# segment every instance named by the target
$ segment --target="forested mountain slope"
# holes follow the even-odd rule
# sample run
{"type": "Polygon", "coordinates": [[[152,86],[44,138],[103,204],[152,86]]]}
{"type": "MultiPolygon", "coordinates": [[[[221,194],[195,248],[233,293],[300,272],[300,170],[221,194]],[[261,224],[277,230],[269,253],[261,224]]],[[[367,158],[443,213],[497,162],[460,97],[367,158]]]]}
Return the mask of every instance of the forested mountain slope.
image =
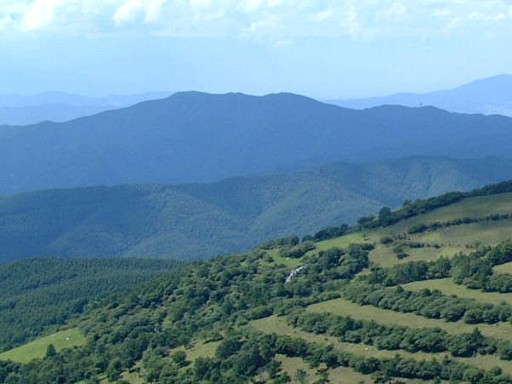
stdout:
{"type": "Polygon", "coordinates": [[[295,169],[339,161],[367,161],[416,155],[473,158],[510,155],[509,144],[512,140],[512,119],[506,117],[456,114],[433,108],[380,107],[363,111],[346,109],[292,94],[275,94],[259,97],[237,94],[215,95],[188,92],[176,94],[166,99],[144,102],[128,108],[110,111],[64,123],[44,123],[22,127],[0,127],[0,194],[53,188],[140,183],[174,183],[214,181],[229,177],[295,169]]]}
{"type": "Polygon", "coordinates": [[[67,260],[56,258],[40,258],[14,262],[0,265],[0,352],[22,343],[44,331],[64,325],[72,317],[84,312],[92,305],[97,305],[107,298],[112,298],[116,294],[121,294],[132,289],[137,285],[168,273],[182,265],[178,262],[154,260],[128,259],[79,259],[67,260]]]}
{"type": "Polygon", "coordinates": [[[467,190],[512,177],[512,161],[496,158],[469,160],[421,158],[354,165],[341,163],[292,173],[229,179],[211,184],[190,184],[174,186],[140,185],[41,191],[0,198],[0,261],[39,256],[88,257],[122,256],[159,257],[190,260],[246,250],[269,238],[296,234],[301,236],[326,226],[355,222],[359,217],[377,212],[382,206],[399,207],[404,200],[415,200],[454,190],[467,190]]]}
{"type": "Polygon", "coordinates": [[[380,210],[378,217],[362,219],[357,226],[324,229],[304,243],[293,237],[268,242],[248,253],[194,264],[131,291],[124,300],[115,299],[111,304],[90,310],[70,324],[80,329],[89,341],[85,345],[56,352],[50,348],[46,355],[27,364],[0,362],[0,379],[9,383],[151,383],[272,383],[305,382],[333,383],[434,382],[506,383],[512,382],[512,268],[512,244],[508,235],[512,227],[512,181],[468,193],[451,193],[423,201],[408,203],[398,211],[380,210]]]}

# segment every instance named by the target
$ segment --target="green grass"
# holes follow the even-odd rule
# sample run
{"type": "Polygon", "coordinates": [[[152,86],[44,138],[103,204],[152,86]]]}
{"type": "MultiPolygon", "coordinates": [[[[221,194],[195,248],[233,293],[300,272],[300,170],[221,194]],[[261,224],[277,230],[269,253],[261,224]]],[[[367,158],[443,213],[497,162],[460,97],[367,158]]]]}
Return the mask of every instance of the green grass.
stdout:
{"type": "Polygon", "coordinates": [[[483,302],[493,304],[497,304],[501,302],[504,302],[508,304],[512,304],[512,294],[492,292],[485,292],[478,290],[469,289],[464,286],[454,283],[451,278],[447,278],[443,279],[429,280],[410,283],[402,286],[404,289],[417,291],[426,288],[433,290],[436,289],[447,295],[453,295],[464,298],[474,299],[483,302]]]}
{"type": "Polygon", "coordinates": [[[493,268],[495,272],[507,274],[512,274],[512,262],[511,262],[496,266],[493,268]]]}
{"type": "Polygon", "coordinates": [[[51,343],[57,351],[68,348],[85,345],[87,341],[79,329],[74,328],[55,333],[35,340],[22,346],[13,349],[0,354],[0,360],[8,360],[20,363],[27,363],[35,359],[44,357],[48,347],[51,343]]]}
{"type": "Polygon", "coordinates": [[[389,227],[389,230],[395,231],[406,231],[414,225],[421,223],[429,224],[439,221],[447,221],[458,218],[480,218],[499,213],[508,213],[512,212],[512,192],[488,196],[481,196],[469,198],[448,206],[435,210],[424,215],[418,216],[389,227]]]}
{"type": "Polygon", "coordinates": [[[343,236],[327,240],[317,243],[318,250],[324,250],[335,247],[342,248],[346,247],[352,243],[371,243],[378,242],[380,238],[380,230],[374,230],[366,232],[361,232],[353,233],[343,236]]]}
{"type": "Polygon", "coordinates": [[[302,262],[300,258],[288,258],[281,256],[280,251],[279,249],[272,249],[266,252],[273,257],[273,262],[269,263],[263,260],[261,262],[262,265],[277,265],[282,264],[286,266],[287,268],[294,269],[302,265],[302,262]]]}
{"type": "Polygon", "coordinates": [[[220,342],[207,342],[209,343],[201,342],[196,342],[191,347],[187,348],[181,346],[176,348],[169,351],[170,355],[177,351],[182,351],[186,352],[187,360],[193,362],[199,357],[214,357],[217,348],[220,342]]]}
{"type": "Polygon", "coordinates": [[[463,322],[447,322],[442,320],[432,319],[410,313],[402,313],[378,308],[371,306],[361,306],[343,299],[335,299],[311,305],[307,309],[307,311],[318,313],[327,312],[337,315],[344,316],[350,316],[355,319],[362,320],[373,320],[378,323],[389,326],[401,325],[416,328],[440,328],[451,334],[466,333],[471,333],[477,326],[483,335],[504,339],[512,340],[512,325],[504,323],[492,325],[486,324],[471,325],[463,322]]]}
{"type": "Polygon", "coordinates": [[[319,378],[315,369],[310,368],[310,367],[303,359],[295,357],[293,358],[287,357],[283,355],[276,355],[275,360],[281,363],[281,371],[287,373],[292,379],[294,383],[295,381],[296,374],[299,369],[305,370],[306,374],[306,383],[310,383],[314,381],[319,378]]]}
{"type": "Polygon", "coordinates": [[[455,225],[450,227],[411,235],[407,234],[410,228],[420,223],[429,224],[436,222],[443,222],[459,218],[481,218],[498,213],[502,214],[512,212],[512,193],[506,193],[497,195],[471,198],[404,221],[388,227],[353,233],[337,238],[327,240],[317,243],[318,249],[323,250],[333,247],[346,247],[351,243],[373,243],[376,247],[369,255],[372,262],[384,267],[390,266],[411,261],[426,260],[434,260],[441,256],[450,257],[459,252],[468,252],[468,245],[473,245],[476,241],[490,245],[494,245],[509,237],[512,232],[512,220],[455,225]],[[382,237],[399,233],[406,234],[408,241],[420,242],[432,245],[440,245],[440,248],[427,247],[412,249],[407,247],[403,248],[410,256],[400,261],[393,251],[394,244],[384,245],[379,242],[382,237]]]}
{"type": "MultiPolygon", "coordinates": [[[[292,383],[296,383],[295,379],[297,370],[302,369],[306,372],[307,376],[306,383],[311,383],[320,378],[316,370],[311,368],[302,358],[290,358],[283,355],[277,355],[275,359],[281,363],[281,371],[286,372],[292,379],[292,383]]],[[[350,368],[342,367],[329,370],[329,379],[331,383],[336,384],[360,384],[358,383],[371,384],[375,381],[371,380],[371,375],[364,375],[350,368]]],[[[414,383],[425,383],[425,381],[417,380],[407,380],[407,383],[413,384],[414,383]]],[[[319,367],[322,368],[324,364],[319,367]]]]}

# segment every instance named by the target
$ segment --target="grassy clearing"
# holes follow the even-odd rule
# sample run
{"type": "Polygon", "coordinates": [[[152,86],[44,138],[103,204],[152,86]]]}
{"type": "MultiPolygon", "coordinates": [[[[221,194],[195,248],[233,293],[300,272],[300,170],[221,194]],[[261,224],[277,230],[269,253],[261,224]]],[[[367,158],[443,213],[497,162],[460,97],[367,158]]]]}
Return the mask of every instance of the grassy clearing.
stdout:
{"type": "Polygon", "coordinates": [[[296,268],[300,266],[302,262],[300,258],[288,258],[282,257],[279,250],[277,249],[272,249],[267,251],[268,254],[272,257],[273,261],[271,262],[265,261],[264,259],[260,261],[260,264],[263,265],[269,266],[282,264],[284,265],[291,270],[296,268]]]}
{"type": "Polygon", "coordinates": [[[296,374],[299,369],[305,370],[306,374],[306,383],[314,382],[315,380],[319,378],[315,370],[310,368],[310,367],[303,359],[299,358],[290,358],[283,355],[277,355],[275,360],[281,362],[281,370],[289,375],[292,379],[292,380],[296,378],[296,374]]]}
{"type": "Polygon", "coordinates": [[[441,256],[450,257],[459,252],[467,252],[467,245],[473,244],[477,241],[491,245],[499,243],[509,236],[512,231],[512,220],[459,225],[437,230],[408,236],[410,241],[441,245],[440,249],[430,248],[410,249],[406,247],[405,251],[411,256],[402,260],[398,260],[392,249],[394,245],[382,245],[379,240],[384,236],[401,233],[406,233],[413,226],[421,223],[428,224],[436,222],[443,222],[459,218],[481,218],[498,213],[512,213],[512,193],[506,193],[492,196],[476,197],[464,200],[458,203],[398,223],[389,227],[349,234],[341,237],[324,241],[317,244],[319,250],[324,250],[333,247],[346,247],[351,243],[359,243],[366,242],[375,244],[376,248],[370,254],[371,261],[384,267],[388,267],[396,264],[420,260],[434,260],[441,256]]]}
{"type": "MultiPolygon", "coordinates": [[[[121,379],[131,384],[143,384],[147,382],[136,372],[126,372],[122,374],[121,379]]],[[[105,383],[109,383],[109,381],[105,379],[105,383]]]]}
{"type": "Polygon", "coordinates": [[[496,266],[493,268],[495,272],[507,274],[512,274],[512,262],[504,264],[497,266],[496,266]]]}
{"type": "Polygon", "coordinates": [[[339,237],[327,240],[317,243],[317,248],[320,250],[324,250],[335,247],[344,248],[353,243],[375,243],[379,241],[380,237],[380,230],[373,230],[371,231],[354,233],[339,237]]]}
{"type": "MultiPolygon", "coordinates": [[[[307,375],[306,379],[306,383],[311,383],[320,378],[315,369],[311,369],[307,363],[300,358],[291,358],[281,355],[277,355],[276,360],[282,363],[281,370],[289,375],[292,379],[294,384],[297,381],[295,381],[297,370],[301,369],[305,371],[307,375]]],[[[329,370],[329,379],[332,384],[372,384],[373,382],[370,375],[364,375],[349,368],[343,367],[329,370]]],[[[407,380],[406,382],[411,384],[416,383],[425,383],[425,381],[413,380],[407,380]]]]}
{"type": "Polygon", "coordinates": [[[440,328],[451,334],[466,333],[470,333],[477,327],[484,335],[498,338],[512,340],[512,325],[508,324],[498,324],[492,325],[486,324],[472,325],[461,322],[446,322],[442,320],[430,319],[410,313],[402,313],[378,308],[370,306],[360,306],[344,299],[336,299],[315,304],[308,307],[307,311],[318,313],[327,312],[337,315],[344,316],[350,316],[355,319],[362,320],[373,320],[378,323],[389,326],[401,325],[416,328],[440,328]]]}
{"type": "MultiPolygon", "coordinates": [[[[280,354],[276,355],[275,360],[281,363],[281,371],[287,373],[292,380],[292,383],[298,383],[296,379],[298,370],[302,370],[306,372],[306,378],[305,383],[313,383],[320,378],[317,369],[311,368],[307,362],[300,358],[290,358],[280,354]]],[[[370,375],[364,375],[346,367],[341,367],[339,368],[329,370],[329,382],[335,384],[372,384],[373,382],[370,375]]],[[[267,372],[263,372],[256,377],[259,382],[270,383],[267,372]]],[[[408,380],[407,383],[425,383],[424,381],[408,380]]],[[[325,368],[325,364],[321,364],[319,368],[325,368]]]]}
{"type": "Polygon", "coordinates": [[[401,287],[405,289],[417,291],[426,288],[433,290],[436,289],[447,295],[454,295],[458,297],[473,299],[483,302],[493,304],[504,302],[508,304],[512,304],[512,294],[492,292],[485,292],[478,290],[469,289],[461,285],[455,284],[451,278],[444,278],[446,279],[441,279],[422,281],[405,284],[401,287]]]}
{"type": "Polygon", "coordinates": [[[79,329],[75,328],[55,333],[51,335],[40,338],[24,345],[5,352],[0,355],[0,360],[9,360],[20,363],[27,363],[38,358],[43,358],[46,354],[48,346],[52,344],[57,351],[68,348],[85,345],[87,341],[79,329]]]}
{"type": "Polygon", "coordinates": [[[467,244],[473,244],[477,241],[487,245],[493,245],[497,244],[505,239],[509,238],[512,230],[512,221],[508,220],[506,221],[482,223],[475,223],[448,227],[441,231],[437,231],[440,235],[441,241],[442,243],[454,246],[464,246],[467,244]]]}
{"type": "Polygon", "coordinates": [[[405,252],[410,256],[401,260],[397,258],[395,253],[391,247],[377,246],[370,254],[370,260],[374,263],[386,268],[397,264],[401,264],[413,261],[418,261],[422,260],[427,261],[432,261],[437,259],[442,254],[443,249],[425,248],[413,249],[407,248],[409,247],[404,248],[405,252]]]}
{"type": "Polygon", "coordinates": [[[439,221],[447,221],[458,218],[480,218],[499,213],[508,213],[512,212],[512,193],[506,193],[489,196],[482,196],[465,199],[459,202],[446,207],[441,208],[423,215],[412,218],[396,224],[388,228],[389,231],[397,232],[406,231],[414,225],[421,223],[429,224],[439,221]]]}
{"type": "Polygon", "coordinates": [[[220,343],[220,341],[216,342],[210,342],[206,343],[202,342],[198,342],[194,344],[189,348],[186,348],[182,346],[178,347],[174,349],[170,350],[170,355],[178,351],[182,351],[186,352],[188,362],[189,361],[194,362],[197,358],[202,357],[214,357],[217,348],[220,343]]]}
{"type": "MultiPolygon", "coordinates": [[[[364,375],[349,368],[344,367],[340,367],[329,371],[329,376],[330,382],[334,384],[373,384],[374,382],[369,375],[364,375]]],[[[426,383],[422,381],[410,380],[406,383],[426,383]]]]}

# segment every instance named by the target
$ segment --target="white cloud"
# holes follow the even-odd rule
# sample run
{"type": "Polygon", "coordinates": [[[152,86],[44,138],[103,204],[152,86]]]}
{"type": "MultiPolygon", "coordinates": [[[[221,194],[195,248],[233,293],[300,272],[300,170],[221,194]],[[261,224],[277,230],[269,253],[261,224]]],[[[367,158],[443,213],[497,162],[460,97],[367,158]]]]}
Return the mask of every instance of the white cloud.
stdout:
{"type": "Polygon", "coordinates": [[[155,23],[159,22],[162,18],[162,11],[163,7],[168,0],[157,0],[149,3],[146,8],[145,22],[148,23],[155,23]]]}
{"type": "Polygon", "coordinates": [[[136,16],[139,12],[144,10],[144,5],[141,0],[127,0],[126,2],[117,8],[112,18],[115,23],[119,25],[125,22],[132,21],[136,16]]]}
{"type": "Polygon", "coordinates": [[[351,37],[356,38],[360,36],[363,30],[363,27],[359,18],[358,9],[354,5],[350,5],[347,10],[346,15],[342,23],[344,29],[351,37]]]}
{"type": "Polygon", "coordinates": [[[65,33],[80,27],[80,32],[89,30],[115,33],[124,29],[185,36],[242,36],[246,38],[267,39],[273,41],[287,41],[306,36],[349,37],[355,39],[374,39],[398,36],[428,36],[468,28],[477,28],[500,31],[508,30],[507,14],[512,19],[512,4],[502,0],[455,0],[451,1],[431,0],[406,1],[402,0],[285,0],[0,0],[0,31],[39,32],[47,30],[53,33],[65,33]]]}
{"type": "Polygon", "coordinates": [[[56,12],[58,8],[62,5],[62,0],[36,0],[23,15],[22,28],[29,31],[36,30],[40,29],[52,23],[55,17],[56,12]]]}

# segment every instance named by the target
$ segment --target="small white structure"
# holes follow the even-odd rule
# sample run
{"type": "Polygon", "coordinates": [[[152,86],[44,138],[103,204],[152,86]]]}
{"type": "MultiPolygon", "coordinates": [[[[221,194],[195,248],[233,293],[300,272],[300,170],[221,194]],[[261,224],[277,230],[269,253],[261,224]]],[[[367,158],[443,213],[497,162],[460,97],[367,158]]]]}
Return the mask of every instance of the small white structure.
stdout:
{"type": "Polygon", "coordinates": [[[306,268],[306,266],[301,266],[291,271],[289,275],[286,279],[285,284],[289,283],[299,272],[306,268]]]}

